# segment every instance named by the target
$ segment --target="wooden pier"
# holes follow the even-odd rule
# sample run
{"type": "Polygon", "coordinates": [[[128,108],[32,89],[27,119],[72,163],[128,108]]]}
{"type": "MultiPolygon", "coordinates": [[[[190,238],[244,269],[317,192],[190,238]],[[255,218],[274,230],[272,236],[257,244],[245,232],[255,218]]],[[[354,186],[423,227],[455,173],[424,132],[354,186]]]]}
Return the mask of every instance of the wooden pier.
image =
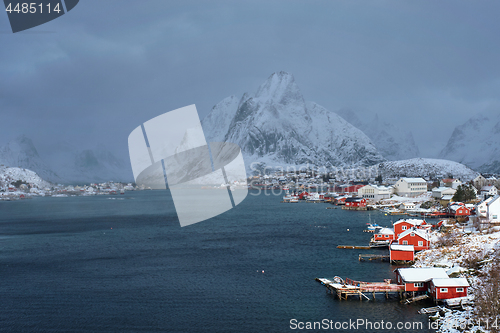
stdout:
{"type": "Polygon", "coordinates": [[[373,249],[369,246],[359,246],[343,245],[338,245],[337,248],[342,249],[373,249]]]}
{"type": "Polygon", "coordinates": [[[376,260],[385,261],[389,261],[390,259],[390,255],[371,254],[359,254],[359,261],[371,261],[376,260]]]}
{"type": "Polygon", "coordinates": [[[365,282],[352,280],[347,278],[345,280],[337,276],[332,279],[320,278],[316,278],[317,281],[326,286],[327,292],[338,295],[339,300],[347,300],[348,296],[358,296],[360,301],[364,298],[370,301],[370,299],[366,294],[373,294],[373,300],[375,300],[376,294],[379,293],[385,294],[385,297],[388,298],[390,293],[398,293],[401,298],[405,289],[404,285],[391,284],[389,279],[383,282],[365,282]]]}

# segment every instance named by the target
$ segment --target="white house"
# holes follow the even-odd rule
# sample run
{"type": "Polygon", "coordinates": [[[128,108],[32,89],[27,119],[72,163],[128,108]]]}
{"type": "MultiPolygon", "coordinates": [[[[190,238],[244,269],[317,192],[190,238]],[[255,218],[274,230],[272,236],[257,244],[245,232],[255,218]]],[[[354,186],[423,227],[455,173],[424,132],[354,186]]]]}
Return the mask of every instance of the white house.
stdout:
{"type": "Polygon", "coordinates": [[[444,186],[449,187],[455,189],[457,189],[459,185],[463,184],[462,183],[459,179],[447,178],[446,179],[442,179],[440,182],[440,186],[442,187],[444,186]]]}
{"type": "Polygon", "coordinates": [[[480,195],[484,197],[485,196],[494,196],[498,194],[498,191],[496,187],[494,186],[485,186],[481,188],[480,195]]]}
{"type": "Polygon", "coordinates": [[[440,187],[436,187],[432,189],[432,197],[439,199],[440,199],[445,195],[454,195],[456,191],[456,189],[450,187],[442,186],[440,187]]]}
{"type": "Polygon", "coordinates": [[[497,196],[490,197],[486,199],[479,203],[476,207],[476,212],[477,216],[489,222],[497,223],[500,222],[500,195],[495,195],[497,196]]]}
{"type": "Polygon", "coordinates": [[[414,210],[416,206],[415,203],[411,202],[406,202],[402,203],[399,207],[401,209],[406,210],[404,211],[410,210],[414,210]]]}
{"type": "Polygon", "coordinates": [[[426,181],[422,178],[400,178],[394,186],[396,192],[399,196],[414,197],[422,194],[427,192],[427,185],[426,181]]]}
{"type": "Polygon", "coordinates": [[[369,184],[358,189],[358,196],[370,200],[378,201],[382,199],[386,199],[389,198],[392,193],[392,188],[387,187],[383,186],[373,185],[369,184]]]}

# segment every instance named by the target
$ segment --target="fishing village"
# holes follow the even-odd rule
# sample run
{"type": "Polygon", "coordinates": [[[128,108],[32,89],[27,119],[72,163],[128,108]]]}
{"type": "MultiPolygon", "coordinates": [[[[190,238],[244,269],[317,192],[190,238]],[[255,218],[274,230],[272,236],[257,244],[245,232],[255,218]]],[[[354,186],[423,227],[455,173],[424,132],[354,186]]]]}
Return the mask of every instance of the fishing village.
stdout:
{"type": "Polygon", "coordinates": [[[404,304],[421,304],[419,313],[429,315],[429,320],[439,322],[440,331],[445,332],[451,326],[450,332],[460,324],[480,331],[486,327],[475,319],[477,314],[492,318],[493,326],[487,327],[485,332],[494,331],[500,327],[497,316],[500,310],[498,303],[500,268],[500,198],[498,191],[500,180],[493,175],[481,175],[471,180],[462,180],[453,178],[405,177],[383,180],[379,176],[375,179],[338,182],[306,172],[290,174],[278,173],[271,176],[248,179],[251,187],[283,194],[282,204],[324,204],[326,209],[338,209],[356,211],[374,211],[373,214],[394,217],[390,225],[383,226],[371,221],[370,213],[363,232],[370,236],[366,244],[349,244],[349,239],[345,239],[346,244],[337,244],[337,248],[347,251],[359,251],[358,261],[363,262],[379,261],[392,266],[393,276],[389,276],[381,281],[369,281],[369,277],[360,281],[342,275],[342,271],[334,272],[331,277],[315,277],[316,281],[326,288],[326,292],[339,301],[355,300],[362,301],[374,301],[381,297],[388,300],[397,300],[404,304]]]}

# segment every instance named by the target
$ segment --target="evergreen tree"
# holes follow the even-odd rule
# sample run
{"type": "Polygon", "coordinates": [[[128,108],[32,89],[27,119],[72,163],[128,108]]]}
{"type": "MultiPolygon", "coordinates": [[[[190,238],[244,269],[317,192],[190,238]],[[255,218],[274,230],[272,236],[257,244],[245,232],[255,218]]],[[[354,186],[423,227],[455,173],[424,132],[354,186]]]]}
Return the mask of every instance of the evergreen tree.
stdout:
{"type": "Polygon", "coordinates": [[[459,185],[452,199],[452,201],[466,202],[472,200],[476,198],[476,195],[474,191],[471,186],[472,185],[468,185],[464,184],[465,185],[459,185]]]}
{"type": "Polygon", "coordinates": [[[465,198],[465,192],[461,185],[459,185],[452,199],[452,201],[461,202],[463,202],[465,198]]]}

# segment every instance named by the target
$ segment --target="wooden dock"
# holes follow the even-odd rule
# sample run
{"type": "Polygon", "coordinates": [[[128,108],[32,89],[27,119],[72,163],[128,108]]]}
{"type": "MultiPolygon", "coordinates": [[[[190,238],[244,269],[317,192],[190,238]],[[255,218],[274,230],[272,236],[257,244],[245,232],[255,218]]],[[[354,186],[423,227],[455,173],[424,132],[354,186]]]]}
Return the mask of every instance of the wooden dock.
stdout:
{"type": "Polygon", "coordinates": [[[366,294],[372,293],[374,301],[377,293],[383,293],[387,299],[390,293],[399,293],[400,298],[405,290],[404,285],[391,284],[389,279],[383,282],[367,282],[357,281],[346,278],[345,280],[337,276],[332,279],[320,278],[316,278],[317,281],[326,286],[327,292],[338,295],[339,300],[347,300],[348,296],[358,296],[360,301],[364,298],[370,301],[370,299],[366,294]]]}
{"type": "Polygon", "coordinates": [[[343,245],[338,245],[337,248],[342,249],[371,249],[371,247],[369,246],[359,246],[343,245]]]}
{"type": "Polygon", "coordinates": [[[359,254],[359,261],[371,261],[376,260],[385,261],[389,261],[390,259],[390,255],[371,254],[359,254]]]}

